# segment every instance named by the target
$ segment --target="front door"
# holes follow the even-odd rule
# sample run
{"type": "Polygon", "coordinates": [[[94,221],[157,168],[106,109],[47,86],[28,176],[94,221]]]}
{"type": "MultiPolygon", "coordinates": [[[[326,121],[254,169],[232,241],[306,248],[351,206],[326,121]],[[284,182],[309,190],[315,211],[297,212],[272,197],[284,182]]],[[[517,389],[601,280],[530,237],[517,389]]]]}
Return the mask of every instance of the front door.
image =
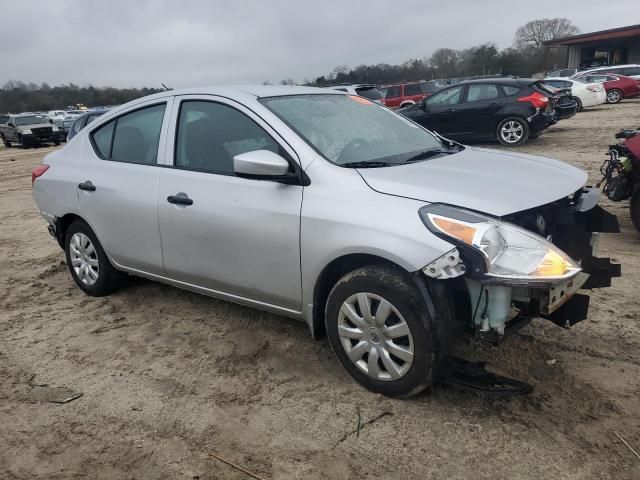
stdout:
{"type": "Polygon", "coordinates": [[[456,86],[441,91],[429,97],[425,101],[425,115],[418,122],[430,130],[435,131],[443,135],[457,136],[455,135],[462,131],[457,119],[458,104],[461,98],[462,86],[456,86]]]}
{"type": "Polygon", "coordinates": [[[162,101],[143,106],[120,116],[99,126],[86,137],[83,147],[86,153],[75,167],[74,173],[80,210],[113,260],[122,266],[132,269],[162,275],[163,266],[157,215],[157,192],[160,169],[157,164],[160,141],[167,126],[167,101],[162,101]]]}
{"type": "Polygon", "coordinates": [[[300,247],[299,241],[302,186],[236,177],[233,167],[233,155],[266,148],[292,160],[295,154],[281,146],[274,131],[253,113],[235,102],[210,96],[198,97],[177,97],[178,107],[171,124],[176,133],[169,135],[165,160],[166,168],[161,172],[158,193],[158,213],[166,276],[170,278],[229,296],[298,311],[301,307],[300,247]]]}

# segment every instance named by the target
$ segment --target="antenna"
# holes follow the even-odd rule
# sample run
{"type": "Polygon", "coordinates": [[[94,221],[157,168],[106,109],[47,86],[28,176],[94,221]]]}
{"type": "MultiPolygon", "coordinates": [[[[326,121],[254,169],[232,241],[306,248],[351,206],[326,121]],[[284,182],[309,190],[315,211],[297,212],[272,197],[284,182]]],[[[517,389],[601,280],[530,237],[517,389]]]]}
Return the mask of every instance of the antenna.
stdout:
{"type": "Polygon", "coordinates": [[[168,87],[163,83],[161,83],[162,87],[166,90],[165,91],[173,90],[172,89],[168,87]]]}

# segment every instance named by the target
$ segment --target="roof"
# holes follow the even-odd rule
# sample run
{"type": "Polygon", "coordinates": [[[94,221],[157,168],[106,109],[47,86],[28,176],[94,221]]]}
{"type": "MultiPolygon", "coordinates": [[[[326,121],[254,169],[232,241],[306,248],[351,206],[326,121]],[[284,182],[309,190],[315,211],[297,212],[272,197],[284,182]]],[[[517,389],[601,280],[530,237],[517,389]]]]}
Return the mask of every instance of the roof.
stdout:
{"type": "Polygon", "coordinates": [[[544,44],[548,46],[567,45],[598,41],[608,40],[622,38],[627,38],[636,36],[640,36],[640,24],[628,26],[577,35],[556,39],[544,42],[544,44]]]}
{"type": "Polygon", "coordinates": [[[485,78],[483,79],[475,79],[467,80],[460,82],[454,85],[468,84],[481,83],[488,83],[506,85],[511,85],[526,86],[532,84],[538,80],[531,78],[485,78]]]}

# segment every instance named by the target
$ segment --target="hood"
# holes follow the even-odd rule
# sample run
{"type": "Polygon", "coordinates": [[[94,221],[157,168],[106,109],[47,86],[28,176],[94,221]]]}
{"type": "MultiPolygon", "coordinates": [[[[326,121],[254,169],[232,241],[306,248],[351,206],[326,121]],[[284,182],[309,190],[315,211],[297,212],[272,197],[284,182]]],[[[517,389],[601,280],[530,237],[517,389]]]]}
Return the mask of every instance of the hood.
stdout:
{"type": "Polygon", "coordinates": [[[54,126],[52,124],[47,122],[47,123],[28,124],[26,125],[19,125],[14,128],[18,129],[30,129],[35,128],[50,127],[54,126]]]}
{"type": "Polygon", "coordinates": [[[502,216],[540,206],[568,196],[585,185],[588,177],[586,172],[563,162],[538,156],[485,149],[466,147],[463,151],[420,162],[391,167],[357,169],[365,182],[376,192],[430,202],[444,203],[486,213],[495,216],[502,216]]]}

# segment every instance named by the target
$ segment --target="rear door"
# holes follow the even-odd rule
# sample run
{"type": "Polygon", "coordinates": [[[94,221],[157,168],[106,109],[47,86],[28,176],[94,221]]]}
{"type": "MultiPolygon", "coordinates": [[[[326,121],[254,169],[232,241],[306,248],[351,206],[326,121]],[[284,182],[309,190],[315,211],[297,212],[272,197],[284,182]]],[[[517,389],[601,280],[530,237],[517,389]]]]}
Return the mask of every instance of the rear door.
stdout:
{"type": "Polygon", "coordinates": [[[505,99],[499,87],[494,84],[478,84],[474,83],[467,85],[463,102],[458,107],[453,117],[455,122],[465,136],[494,136],[498,122],[497,114],[502,109],[505,104],[505,99]]]}
{"type": "Polygon", "coordinates": [[[231,100],[210,96],[177,96],[171,126],[158,192],[158,213],[166,275],[175,280],[212,290],[231,299],[243,299],[297,311],[301,310],[301,285],[299,233],[303,186],[286,185],[272,181],[241,178],[234,174],[233,157],[244,152],[266,149],[279,154],[292,162],[297,161],[295,153],[261,118],[243,106],[231,100]],[[188,205],[172,203],[175,196],[189,197],[188,205]]]}
{"type": "Polygon", "coordinates": [[[76,179],[78,200],[81,212],[98,236],[107,253],[120,265],[131,269],[154,274],[162,274],[163,268],[157,213],[157,196],[160,168],[157,164],[157,159],[165,139],[169,110],[171,99],[161,99],[143,104],[93,129],[84,139],[82,163],[78,165],[76,179]]]}

